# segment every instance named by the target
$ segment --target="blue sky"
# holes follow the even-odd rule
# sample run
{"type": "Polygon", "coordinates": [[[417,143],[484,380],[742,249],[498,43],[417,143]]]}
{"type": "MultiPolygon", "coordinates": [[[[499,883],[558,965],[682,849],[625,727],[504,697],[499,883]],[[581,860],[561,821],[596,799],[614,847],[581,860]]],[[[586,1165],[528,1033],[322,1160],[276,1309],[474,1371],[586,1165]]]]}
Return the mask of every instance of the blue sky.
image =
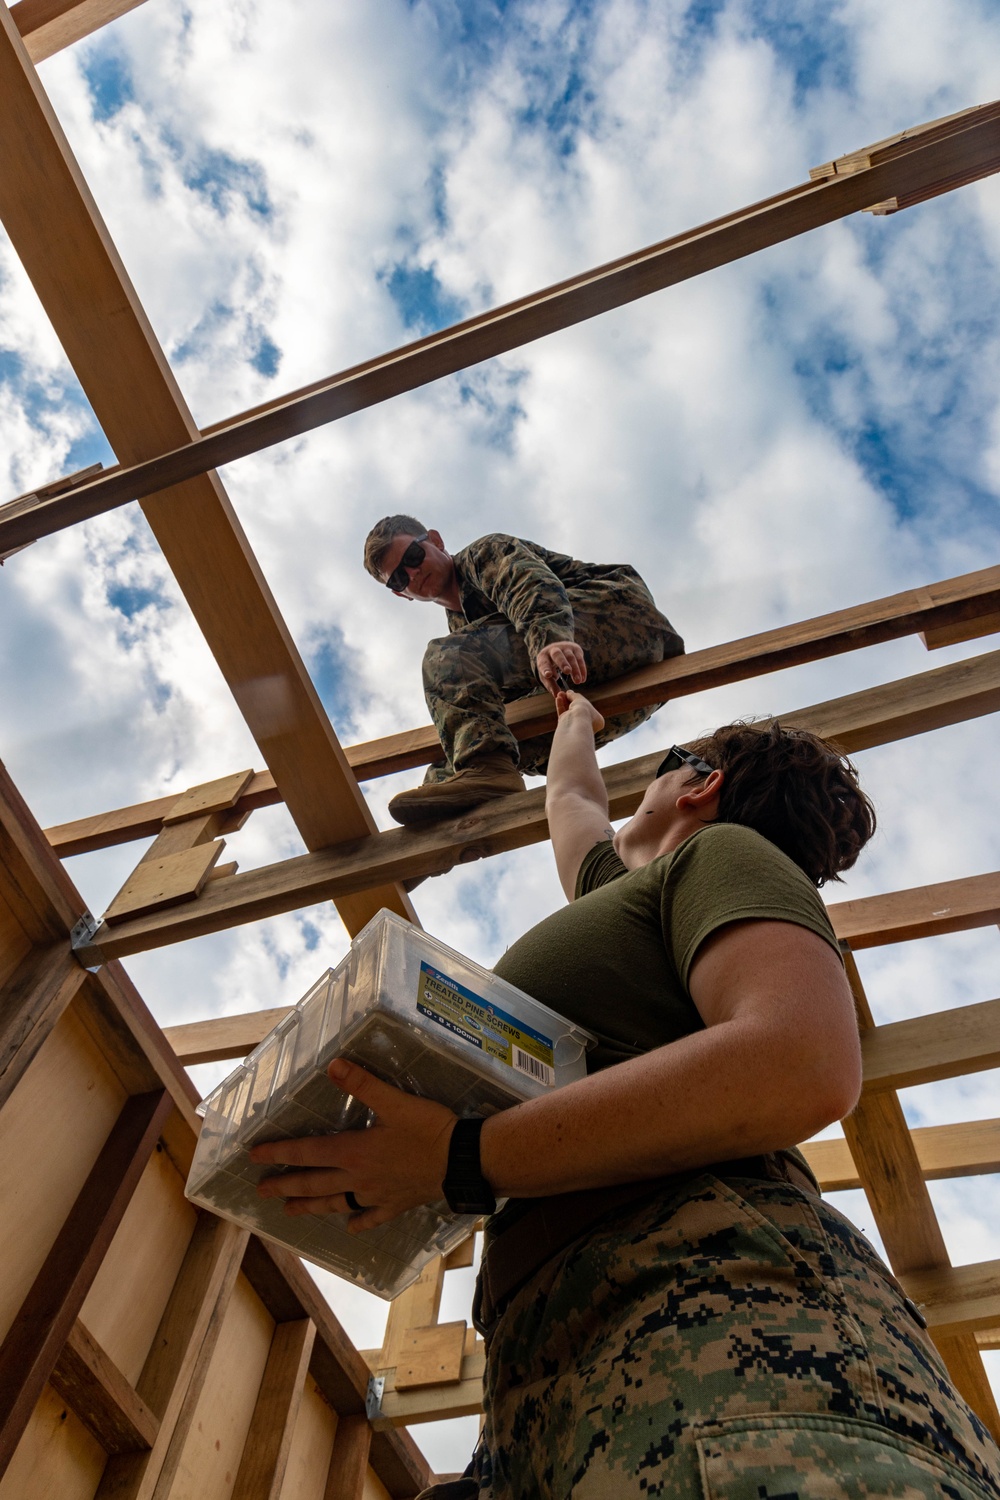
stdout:
{"type": "MultiPolygon", "coordinates": [[[[43,65],[40,74],[197,420],[204,424],[805,179],[811,166],[903,128],[991,98],[1000,72],[1000,16],[977,0],[838,0],[834,3],[518,0],[505,4],[379,0],[360,8],[311,1],[187,9],[173,0],[149,0],[116,24],[43,65]]],[[[230,467],[224,480],[333,722],[347,742],[425,722],[418,664],[443,618],[392,599],[361,572],[360,547],[371,521],[394,510],[414,510],[458,546],[487,530],[506,529],[591,560],[636,562],[691,646],[707,645],[996,562],[1000,510],[1000,178],[883,219],[857,216],[230,467]]],[[[262,762],[139,514],[133,506],[29,548],[0,570],[0,753],[44,824],[149,797],[262,762]]],[[[995,720],[986,719],[860,756],[883,830],[837,898],[998,868],[995,720]]],[[[0,409],[6,494],[112,456],[6,241],[0,238],[0,409]]],[[[332,908],[321,908],[130,962],[140,988],[164,1023],[295,1000],[347,942],[332,908]]],[[[990,639],[929,656],[914,639],[676,703],[609,754],[633,756],[736,715],[786,710],[996,647],[990,639]]],[[[559,898],[547,851],[535,848],[425,883],[416,904],[429,930],[486,963],[559,898]]],[[[989,931],[863,954],[863,974],[880,1020],[991,997],[999,936],[989,931]]],[[[1000,1195],[977,1182],[942,1189],[941,1212],[955,1259],[981,1259],[1000,1226],[1000,1195]]],[[[994,1074],[908,1092],[903,1101],[914,1123],[996,1114],[994,1074]]],[[[301,849],[281,808],[256,814],[229,847],[245,868],[301,849]]],[[[127,848],[71,862],[93,910],[104,908],[138,853],[127,848]]],[[[378,1310],[334,1292],[359,1342],[376,1343],[378,1310]]],[[[412,775],[366,788],[383,827],[387,798],[412,775]]]]}

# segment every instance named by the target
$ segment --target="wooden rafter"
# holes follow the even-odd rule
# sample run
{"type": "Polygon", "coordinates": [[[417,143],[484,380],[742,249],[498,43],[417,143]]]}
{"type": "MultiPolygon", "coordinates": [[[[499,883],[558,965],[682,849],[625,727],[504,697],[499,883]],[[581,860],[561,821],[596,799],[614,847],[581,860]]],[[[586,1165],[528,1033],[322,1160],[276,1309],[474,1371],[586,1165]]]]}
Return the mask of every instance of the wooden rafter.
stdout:
{"type": "MultiPolygon", "coordinates": [[[[260,919],[383,882],[445,872],[452,867],[546,839],[544,788],[505,798],[456,819],[421,827],[397,829],[211,882],[197,898],[156,913],[102,928],[84,954],[88,963],[154,948],[260,919]]],[[[780,716],[781,722],[805,727],[855,748],[870,747],[1000,707],[1000,655],[999,651],[974,660],[978,667],[964,662],[780,716]]],[[[661,756],[656,752],[612,766],[603,772],[613,819],[634,812],[661,756]]],[[[1000,901],[993,876],[978,876],[971,882],[954,882],[954,910],[932,915],[919,910],[926,931],[949,932],[967,924],[965,905],[987,901],[984,922],[997,920],[1000,901]]],[[[841,933],[855,944],[898,939],[871,935],[867,915],[860,916],[861,936],[853,926],[841,933]]],[[[913,917],[902,892],[892,910],[899,908],[898,926],[912,925],[913,917]]],[[[850,924],[855,906],[865,914],[865,902],[843,903],[842,920],[850,924]]]]}
{"type": "Polygon", "coordinates": [[[231,462],[620,306],[895,197],[916,201],[948,186],[993,172],[1000,166],[1000,104],[992,103],[927,125],[851,155],[857,169],[801,183],[783,193],[461,323],[246,412],[201,434],[186,433],[173,443],[161,442],[156,456],[122,457],[122,468],[36,503],[20,501],[0,509],[0,553],[133,500],[147,496],[231,462]]]}
{"type": "MultiPolygon", "coordinates": [[[[981,621],[992,627],[994,614],[1000,607],[1000,568],[990,568],[791,625],[694,652],[630,673],[589,693],[605,715],[679,697],[914,634],[948,629],[974,633],[981,621]]],[[[177,817],[177,795],[163,797],[45,830],[55,850],[65,857],[159,834],[165,821],[177,817]]],[[[435,730],[429,725],[344,749],[347,760],[358,779],[387,775],[432,761],[441,751],[435,730]]],[[[553,728],[554,716],[550,695],[541,693],[508,706],[507,721],[520,740],[553,728]]],[[[236,818],[281,800],[271,773],[258,772],[226,804],[236,818]]]]}
{"type": "Polygon", "coordinates": [[[10,8],[11,16],[25,44],[29,57],[36,64],[89,35],[141,4],[144,0],[20,0],[10,8]]]}
{"type": "MultiPolygon", "coordinates": [[[[112,448],[126,464],[197,436],[197,428],[9,15],[0,5],[0,96],[5,101],[0,117],[0,216],[112,448]]],[[[205,474],[146,503],[144,513],[309,849],[374,832],[374,823],[312,683],[217,475],[205,474]]],[[[339,907],[346,926],[355,933],[382,904],[412,918],[414,912],[401,888],[346,897],[339,907]]]]}

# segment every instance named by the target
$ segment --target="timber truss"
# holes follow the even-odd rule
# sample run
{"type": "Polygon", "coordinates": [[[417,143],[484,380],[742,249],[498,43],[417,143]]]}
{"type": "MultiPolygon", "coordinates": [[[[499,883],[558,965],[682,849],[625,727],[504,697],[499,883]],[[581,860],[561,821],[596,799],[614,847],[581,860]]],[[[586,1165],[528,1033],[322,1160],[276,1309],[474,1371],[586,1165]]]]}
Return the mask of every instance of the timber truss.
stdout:
{"type": "MultiPolygon", "coordinates": [[[[465,1324],[437,1322],[446,1269],[472,1263],[472,1242],[435,1264],[393,1304],[383,1348],[358,1355],[295,1258],[187,1206],[180,1191],[198,1125],[184,1064],[243,1056],[285,1012],[274,1010],[158,1030],[118,963],[122,957],[332,899],[352,937],[383,906],[416,921],[404,882],[545,839],[543,796],[537,789],[433,827],[378,832],[358,783],[430,761],[439,748],[429,725],[348,748],[341,747],[214,468],[855,212],[889,215],[1000,169],[1000,103],[969,109],[827,162],[789,190],[200,430],[182,396],[32,65],[132,7],[138,0],[23,0],[8,11],[0,0],[0,216],[119,463],[63,477],[0,506],[0,560],[58,530],[137,499],[259,748],[264,769],[241,768],[183,792],[40,831],[8,780],[0,783],[0,1172],[10,1142],[32,1148],[26,1120],[58,1118],[67,1081],[93,1077],[64,1123],[67,1141],[38,1146],[42,1189],[30,1232],[4,1244],[9,1293],[0,1308],[0,1473],[29,1476],[53,1455],[52,1401],[83,1435],[58,1451],[80,1494],[169,1500],[191,1467],[230,1454],[227,1495],[280,1497],[287,1475],[319,1474],[308,1493],[359,1498],[373,1480],[402,1500],[428,1482],[427,1466],[401,1426],[481,1410],[482,1346],[465,1324]],[[221,857],[226,843],[258,807],[285,802],[308,853],[245,874],[221,857]],[[91,917],[58,858],[151,837],[151,843],[101,919],[91,917]],[[128,1319],[117,1282],[149,1264],[140,1221],[154,1199],[178,1242],[172,1273],[128,1319]],[[199,1436],[223,1408],[236,1413],[211,1452],[199,1436]],[[256,1376],[245,1374],[254,1337],[262,1350],[256,1376]],[[77,1482],[89,1462],[94,1485],[77,1482]]],[[[804,1149],[825,1188],[863,1187],[895,1271],[924,1314],[959,1389],[998,1434],[1000,1422],[979,1350],[1000,1347],[1000,1261],[951,1267],[926,1181],[1000,1171],[1000,1119],[909,1130],[896,1091],[1000,1065],[1000,999],[875,1027],[853,954],[866,948],[999,922],[1000,872],[833,905],[830,913],[844,949],[863,1035],[865,1091],[841,1138],[808,1144],[804,1149]]],[[[593,695],[605,713],[651,704],[918,633],[929,649],[979,639],[1000,629],[998,566],[669,660],[604,686],[593,695]]],[[[858,751],[994,712],[1000,707],[1000,650],[780,715],[858,751]]],[[[644,755],[604,772],[614,818],[634,810],[657,758],[644,755]]],[[[552,702],[542,693],[511,706],[507,718],[521,739],[552,727],[552,702]]]]}

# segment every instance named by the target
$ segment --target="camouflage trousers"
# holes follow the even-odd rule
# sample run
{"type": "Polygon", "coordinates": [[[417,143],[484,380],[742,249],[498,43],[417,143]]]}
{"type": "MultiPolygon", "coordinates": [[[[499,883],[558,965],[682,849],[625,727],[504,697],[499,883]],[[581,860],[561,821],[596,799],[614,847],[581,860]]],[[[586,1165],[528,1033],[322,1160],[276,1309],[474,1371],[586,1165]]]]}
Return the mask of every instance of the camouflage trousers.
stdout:
{"type": "Polygon", "coordinates": [[[912,1305],[863,1235],[820,1199],[788,1184],[703,1175],[677,1195],[663,1194],[595,1229],[544,1265],[503,1307],[489,1333],[483,1440],[466,1478],[425,1493],[446,1500],[623,1500],[653,1496],[668,1500],[919,1500],[995,1500],[1000,1492],[1000,1454],[981,1423],[958,1396],[912,1305]]]}
{"type": "MultiPolygon", "coordinates": [[[[524,772],[544,774],[552,738],[548,733],[518,743],[506,724],[504,704],[537,691],[540,685],[522,637],[503,613],[473,620],[450,635],[429,641],[423,661],[423,679],[426,701],[444,752],[444,762],[429,767],[425,780],[434,782],[451,775],[477,755],[503,750],[511,756],[524,772]]],[[[568,590],[574,613],[574,638],[586,655],[589,683],[600,683],[684,651],[683,642],[657,608],[649,591],[635,570],[623,565],[615,579],[597,580],[585,590],[568,590]]],[[[596,739],[599,745],[617,738],[646,720],[662,705],[657,704],[611,717],[596,739]]]]}

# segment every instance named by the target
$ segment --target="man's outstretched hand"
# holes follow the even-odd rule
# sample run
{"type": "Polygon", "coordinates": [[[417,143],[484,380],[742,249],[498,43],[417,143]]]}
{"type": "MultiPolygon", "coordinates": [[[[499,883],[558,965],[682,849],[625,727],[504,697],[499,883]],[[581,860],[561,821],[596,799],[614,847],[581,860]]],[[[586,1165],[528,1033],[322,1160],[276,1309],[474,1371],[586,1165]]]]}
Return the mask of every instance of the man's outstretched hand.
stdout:
{"type": "Polygon", "coordinates": [[[257,1165],[282,1165],[303,1169],[264,1179],[257,1187],[261,1197],[286,1199],[285,1211],[291,1215],[352,1212],[345,1195],[349,1190],[363,1208],[352,1214],[348,1227],[351,1232],[375,1228],[411,1208],[441,1199],[451,1133],[457,1116],[444,1105],[397,1090],[353,1063],[335,1059],[327,1070],[332,1082],[370,1108],[377,1118],[370,1128],[264,1144],[251,1148],[251,1158],[257,1165]]]}
{"type": "Polygon", "coordinates": [[[559,690],[556,679],[560,674],[564,674],[578,685],[586,682],[587,672],[584,652],[575,642],[553,642],[543,648],[536,657],[536,671],[543,686],[555,697],[559,690]]]}

